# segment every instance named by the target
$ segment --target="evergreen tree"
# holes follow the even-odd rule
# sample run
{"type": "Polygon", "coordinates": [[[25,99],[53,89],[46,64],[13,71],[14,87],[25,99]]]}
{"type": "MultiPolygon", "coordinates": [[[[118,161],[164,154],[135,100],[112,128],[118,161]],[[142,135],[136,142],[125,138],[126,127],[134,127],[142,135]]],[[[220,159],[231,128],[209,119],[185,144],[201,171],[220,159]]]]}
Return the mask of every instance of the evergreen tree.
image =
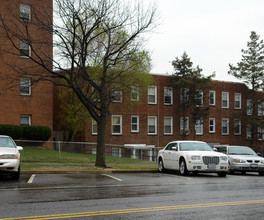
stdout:
{"type": "Polygon", "coordinates": [[[264,129],[264,119],[260,116],[264,110],[263,106],[264,100],[264,95],[262,91],[264,90],[263,78],[264,74],[264,45],[263,40],[260,40],[260,36],[255,33],[257,32],[252,31],[250,36],[250,40],[247,44],[247,49],[242,49],[242,58],[240,62],[238,62],[236,66],[229,64],[229,69],[228,73],[243,81],[246,85],[250,87],[250,93],[248,99],[247,107],[250,108],[250,114],[246,113],[240,114],[240,118],[247,123],[247,129],[249,129],[251,134],[249,139],[251,146],[256,146],[258,143],[258,139],[263,139],[263,134],[262,130],[264,129]]]}
{"type": "Polygon", "coordinates": [[[181,115],[181,135],[183,136],[184,140],[189,133],[187,116],[191,116],[190,124],[194,127],[199,124],[203,124],[204,119],[209,115],[209,106],[204,99],[207,95],[210,88],[212,88],[212,77],[214,77],[214,74],[207,77],[202,75],[202,69],[198,66],[193,69],[193,64],[188,56],[186,52],[184,52],[181,58],[176,57],[172,64],[174,69],[173,80],[173,85],[176,89],[180,90],[180,104],[178,110],[181,115]]]}

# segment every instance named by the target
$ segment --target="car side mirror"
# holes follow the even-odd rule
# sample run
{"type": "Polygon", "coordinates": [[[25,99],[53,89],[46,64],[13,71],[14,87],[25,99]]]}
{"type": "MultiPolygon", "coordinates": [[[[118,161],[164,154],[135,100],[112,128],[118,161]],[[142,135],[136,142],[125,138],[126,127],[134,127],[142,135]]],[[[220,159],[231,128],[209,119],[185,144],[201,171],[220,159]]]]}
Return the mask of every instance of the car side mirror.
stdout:
{"type": "Polygon", "coordinates": [[[217,148],[213,148],[213,150],[217,152],[219,150],[217,148]]]}
{"type": "Polygon", "coordinates": [[[258,156],[263,157],[263,155],[261,153],[257,153],[258,156]]]}
{"type": "Polygon", "coordinates": [[[179,150],[178,149],[177,147],[172,147],[171,149],[175,151],[179,150]]]}
{"type": "Polygon", "coordinates": [[[19,146],[17,146],[17,148],[19,151],[23,150],[23,147],[19,146]]]}

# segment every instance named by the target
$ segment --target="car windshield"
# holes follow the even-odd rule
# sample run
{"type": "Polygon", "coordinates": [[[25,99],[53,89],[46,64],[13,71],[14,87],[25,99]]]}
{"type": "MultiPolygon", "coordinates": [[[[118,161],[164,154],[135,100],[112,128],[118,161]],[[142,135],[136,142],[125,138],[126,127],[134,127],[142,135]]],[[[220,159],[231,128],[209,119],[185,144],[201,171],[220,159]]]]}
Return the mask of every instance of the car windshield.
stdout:
{"type": "Polygon", "coordinates": [[[0,147],[4,147],[15,148],[16,147],[14,143],[11,138],[7,137],[0,137],[0,147]]]}
{"type": "Polygon", "coordinates": [[[204,143],[188,142],[184,143],[180,143],[180,150],[183,151],[213,151],[213,150],[208,144],[204,143]]]}
{"type": "Polygon", "coordinates": [[[239,146],[235,147],[229,147],[228,152],[229,155],[252,155],[256,156],[257,155],[251,148],[247,147],[242,147],[239,146]]]}

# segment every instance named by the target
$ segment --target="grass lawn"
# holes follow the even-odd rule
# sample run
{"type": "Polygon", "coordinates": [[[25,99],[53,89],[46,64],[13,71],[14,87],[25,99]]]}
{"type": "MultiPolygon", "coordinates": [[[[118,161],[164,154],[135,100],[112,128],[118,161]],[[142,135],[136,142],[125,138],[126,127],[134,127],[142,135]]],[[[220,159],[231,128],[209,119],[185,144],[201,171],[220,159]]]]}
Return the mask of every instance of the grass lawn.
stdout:
{"type": "MultiPolygon", "coordinates": [[[[59,159],[59,152],[57,151],[34,147],[24,147],[23,151],[21,151],[21,160],[22,164],[21,167],[21,171],[68,171],[91,171],[104,170],[94,166],[96,157],[90,154],[73,153],[65,152],[61,151],[60,160],[59,159]]],[[[128,158],[116,157],[110,156],[106,156],[106,163],[109,169],[115,169],[138,170],[144,170],[148,169],[152,170],[156,170],[157,166],[156,162],[147,161],[128,158]]]]}

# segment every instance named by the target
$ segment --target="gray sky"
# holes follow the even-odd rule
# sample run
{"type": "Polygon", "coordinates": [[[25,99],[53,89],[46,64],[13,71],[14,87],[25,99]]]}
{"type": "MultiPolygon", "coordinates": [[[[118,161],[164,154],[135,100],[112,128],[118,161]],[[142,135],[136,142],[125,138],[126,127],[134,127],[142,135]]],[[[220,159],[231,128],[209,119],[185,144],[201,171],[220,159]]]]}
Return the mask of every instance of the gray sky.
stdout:
{"type": "Polygon", "coordinates": [[[185,50],[195,66],[199,65],[203,70],[203,75],[209,75],[215,72],[216,76],[214,79],[228,81],[239,81],[227,73],[229,69],[228,63],[235,64],[240,61],[242,56],[241,49],[247,49],[247,43],[250,39],[250,32],[255,31],[260,37],[260,39],[264,39],[264,0],[157,0],[161,17],[160,25],[156,33],[151,35],[147,47],[151,53],[153,65],[151,73],[166,74],[170,74],[174,71],[170,62],[177,57],[181,57],[185,50]]]}

